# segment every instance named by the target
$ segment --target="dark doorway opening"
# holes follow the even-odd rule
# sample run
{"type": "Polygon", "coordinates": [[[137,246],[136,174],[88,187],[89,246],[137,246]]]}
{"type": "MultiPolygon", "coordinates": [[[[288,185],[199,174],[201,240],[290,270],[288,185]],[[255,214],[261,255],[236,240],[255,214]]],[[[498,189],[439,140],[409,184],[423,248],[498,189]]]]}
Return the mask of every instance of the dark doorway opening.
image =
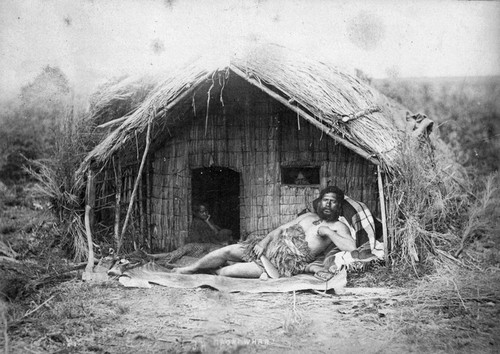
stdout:
{"type": "Polygon", "coordinates": [[[233,170],[223,167],[211,167],[207,168],[192,169],[192,203],[200,202],[206,204],[209,209],[213,222],[222,228],[232,230],[232,239],[227,241],[235,241],[239,240],[240,224],[240,207],[239,203],[240,187],[240,174],[233,170]]]}

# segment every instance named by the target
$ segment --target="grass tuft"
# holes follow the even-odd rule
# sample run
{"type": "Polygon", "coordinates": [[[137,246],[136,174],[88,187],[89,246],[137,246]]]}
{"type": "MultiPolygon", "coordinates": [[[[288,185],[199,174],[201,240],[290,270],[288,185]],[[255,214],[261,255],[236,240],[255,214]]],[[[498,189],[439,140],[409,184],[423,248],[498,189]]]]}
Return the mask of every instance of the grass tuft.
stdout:
{"type": "Polygon", "coordinates": [[[294,290],[293,294],[292,301],[290,308],[288,312],[285,316],[283,324],[283,328],[286,336],[291,336],[300,335],[306,333],[309,322],[305,317],[302,310],[297,307],[296,293],[294,290]]]}
{"type": "Polygon", "coordinates": [[[87,256],[88,250],[84,225],[82,220],[84,213],[83,186],[75,177],[75,172],[88,150],[92,140],[92,126],[86,116],[74,117],[68,115],[61,126],[61,133],[55,145],[52,159],[32,161],[31,166],[27,171],[37,182],[32,189],[32,194],[49,202],[50,209],[57,219],[60,243],[73,257],[75,261],[83,261],[87,256]]]}
{"type": "Polygon", "coordinates": [[[396,174],[387,187],[389,200],[388,207],[389,239],[392,251],[390,257],[393,266],[411,267],[417,275],[418,269],[422,264],[438,264],[447,259],[457,259],[472,241],[487,234],[494,228],[495,217],[493,211],[499,203],[495,196],[498,192],[495,186],[499,181],[498,173],[488,177],[483,184],[475,187],[469,177],[458,168],[454,170],[455,175],[450,175],[446,161],[440,161],[438,155],[428,154],[422,151],[429,147],[409,138],[402,147],[403,153],[399,164],[402,174],[396,174]]]}

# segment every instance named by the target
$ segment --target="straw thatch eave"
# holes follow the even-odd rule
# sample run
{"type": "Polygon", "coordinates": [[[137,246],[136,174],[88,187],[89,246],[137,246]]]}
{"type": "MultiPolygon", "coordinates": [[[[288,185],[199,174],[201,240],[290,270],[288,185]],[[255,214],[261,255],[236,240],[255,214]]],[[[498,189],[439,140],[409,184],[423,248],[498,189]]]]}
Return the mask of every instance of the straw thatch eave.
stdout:
{"type": "Polygon", "coordinates": [[[131,139],[142,134],[150,123],[153,131],[166,125],[175,116],[174,112],[177,105],[193,99],[194,93],[202,87],[208,91],[219,81],[224,81],[231,75],[236,74],[275,98],[324,131],[343,145],[375,163],[380,162],[388,169],[396,168],[395,163],[402,132],[401,127],[405,116],[398,116],[389,100],[370,87],[353,76],[343,72],[323,62],[306,58],[277,45],[266,45],[234,56],[228,64],[222,67],[215,65],[208,65],[204,58],[200,58],[179,69],[163,75],[153,75],[137,79],[126,79],[108,87],[96,102],[97,112],[103,112],[119,98],[125,99],[132,96],[134,90],[143,90],[144,100],[128,114],[117,121],[120,125],[89,153],[78,171],[80,175],[93,164],[101,165],[130,143],[131,139]]]}
{"type": "MultiPolygon", "coordinates": [[[[134,138],[143,134],[147,128],[148,124],[152,124],[152,131],[168,122],[171,112],[179,102],[191,99],[191,95],[213,74],[209,71],[200,67],[199,62],[195,62],[175,75],[167,75],[161,80],[156,77],[157,82],[142,103],[126,116],[119,119],[121,124],[107,135],[86,157],[76,173],[80,176],[93,165],[101,165],[108,161],[112,156],[121,150],[134,138]]],[[[103,101],[96,103],[101,107],[101,111],[111,104],[116,92],[123,90],[124,86],[135,85],[140,79],[122,82],[109,88],[107,93],[103,95],[103,101]]]]}

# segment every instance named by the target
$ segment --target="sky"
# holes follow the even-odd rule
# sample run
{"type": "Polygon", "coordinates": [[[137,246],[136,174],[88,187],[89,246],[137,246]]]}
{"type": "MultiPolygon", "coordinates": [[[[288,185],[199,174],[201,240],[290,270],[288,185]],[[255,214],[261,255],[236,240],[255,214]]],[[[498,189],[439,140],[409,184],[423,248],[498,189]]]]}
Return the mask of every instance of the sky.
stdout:
{"type": "Polygon", "coordinates": [[[409,1],[227,0],[0,0],[0,96],[4,98],[17,94],[20,87],[30,82],[48,65],[60,67],[77,91],[84,94],[91,92],[99,84],[114,76],[173,67],[200,53],[213,52],[220,53],[222,57],[230,56],[244,42],[274,42],[311,56],[322,58],[340,67],[357,68],[374,78],[399,77],[473,76],[500,75],[500,1],[409,1]]]}

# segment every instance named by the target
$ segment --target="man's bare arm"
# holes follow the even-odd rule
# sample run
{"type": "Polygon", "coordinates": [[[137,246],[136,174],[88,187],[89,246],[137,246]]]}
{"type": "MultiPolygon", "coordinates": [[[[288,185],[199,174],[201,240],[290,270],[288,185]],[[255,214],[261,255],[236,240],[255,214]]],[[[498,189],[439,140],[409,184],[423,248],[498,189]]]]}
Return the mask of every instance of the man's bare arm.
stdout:
{"type": "Polygon", "coordinates": [[[209,214],[208,216],[205,220],[206,224],[217,234],[220,230],[220,227],[219,227],[210,221],[210,217],[211,217],[209,214]]]}
{"type": "Polygon", "coordinates": [[[332,242],[343,251],[352,251],[356,249],[356,245],[355,241],[352,237],[349,228],[343,223],[339,221],[330,227],[323,226],[318,229],[318,235],[323,236],[329,237],[332,242]]]}

